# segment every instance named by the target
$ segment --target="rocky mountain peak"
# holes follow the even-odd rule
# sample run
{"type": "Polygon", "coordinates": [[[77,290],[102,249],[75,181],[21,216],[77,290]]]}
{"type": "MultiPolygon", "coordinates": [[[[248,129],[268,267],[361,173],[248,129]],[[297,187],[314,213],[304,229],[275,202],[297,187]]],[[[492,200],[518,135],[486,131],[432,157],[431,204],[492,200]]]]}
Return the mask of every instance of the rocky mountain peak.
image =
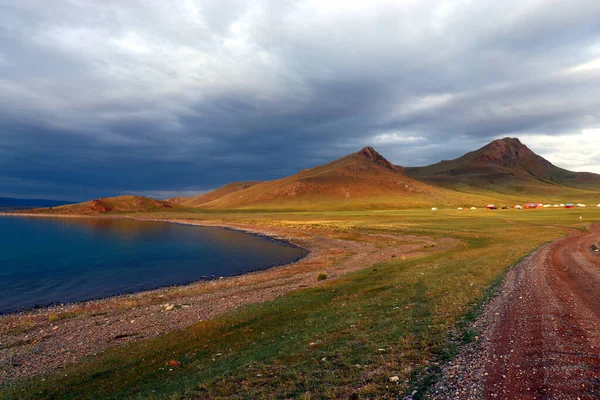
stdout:
{"type": "Polygon", "coordinates": [[[478,158],[480,160],[486,162],[494,163],[498,165],[507,167],[516,165],[519,160],[525,157],[536,155],[528,147],[521,143],[519,139],[507,137],[508,138],[498,139],[493,141],[483,148],[481,153],[478,158]]]}
{"type": "Polygon", "coordinates": [[[395,170],[394,166],[384,157],[371,147],[368,146],[359,151],[359,156],[363,157],[379,165],[391,170],[395,170]]]}

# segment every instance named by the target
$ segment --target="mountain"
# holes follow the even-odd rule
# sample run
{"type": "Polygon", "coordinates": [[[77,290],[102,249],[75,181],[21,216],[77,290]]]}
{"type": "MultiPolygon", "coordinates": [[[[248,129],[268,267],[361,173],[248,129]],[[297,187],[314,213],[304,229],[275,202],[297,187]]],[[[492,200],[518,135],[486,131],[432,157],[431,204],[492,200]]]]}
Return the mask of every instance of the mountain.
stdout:
{"type": "Polygon", "coordinates": [[[535,153],[517,139],[518,138],[507,138],[495,140],[480,149],[468,153],[454,160],[444,160],[438,163],[422,167],[409,167],[404,169],[405,173],[412,178],[437,186],[468,191],[468,187],[489,190],[509,194],[524,194],[547,195],[576,192],[569,189],[578,189],[595,191],[600,190],[600,175],[589,173],[569,171],[558,167],[535,153]]]}
{"type": "Polygon", "coordinates": [[[72,202],[62,201],[58,200],[40,199],[24,199],[14,198],[0,197],[0,208],[19,208],[42,207],[51,207],[63,205],[68,204],[72,204],[72,202]]]}
{"type": "Polygon", "coordinates": [[[191,197],[176,197],[165,200],[172,204],[177,204],[189,207],[197,207],[222,197],[228,194],[243,190],[262,182],[260,181],[247,181],[243,182],[233,182],[225,185],[213,191],[201,194],[191,197]]]}
{"type": "Polygon", "coordinates": [[[48,208],[40,208],[23,211],[19,213],[37,213],[60,214],[82,214],[89,215],[111,213],[153,212],[160,211],[177,211],[186,210],[182,206],[171,204],[167,202],[138,196],[127,195],[109,198],[102,198],[80,203],[48,208]]]}
{"type": "Polygon", "coordinates": [[[600,199],[600,175],[570,171],[557,167],[531,150],[514,137],[496,140],[481,148],[453,160],[446,160],[428,166],[406,168],[394,165],[372,148],[368,147],[327,164],[306,169],[287,177],[266,182],[252,181],[231,183],[210,192],[191,197],[178,197],[162,201],[136,196],[123,196],[99,199],[77,204],[20,212],[31,212],[71,214],[88,214],[214,210],[233,210],[314,211],[421,208],[426,207],[456,207],[479,206],[491,203],[514,204],[530,201],[567,202],[592,202],[596,204],[600,199]]]}
{"type": "Polygon", "coordinates": [[[191,197],[176,197],[162,201],[136,196],[124,196],[98,199],[82,203],[43,209],[20,211],[26,213],[76,214],[86,214],[90,215],[112,213],[186,211],[213,209],[218,210],[233,209],[276,210],[313,210],[378,209],[427,207],[431,205],[444,206],[483,204],[489,201],[490,196],[485,197],[475,194],[460,193],[430,185],[411,178],[404,173],[404,168],[394,165],[371,147],[365,147],[360,151],[321,166],[306,169],[285,178],[265,182],[255,181],[230,183],[211,192],[191,197]]]}
{"type": "MultiPolygon", "coordinates": [[[[227,193],[219,197],[214,192],[204,195],[214,197],[214,200],[202,203],[200,208],[217,209],[241,209],[320,210],[399,208],[436,204],[462,204],[477,198],[435,187],[411,178],[404,173],[404,168],[392,164],[370,146],[360,151],[324,165],[303,170],[294,175],[276,180],[257,183],[250,186],[227,193]]],[[[486,201],[479,198],[480,203],[486,201]]]]}

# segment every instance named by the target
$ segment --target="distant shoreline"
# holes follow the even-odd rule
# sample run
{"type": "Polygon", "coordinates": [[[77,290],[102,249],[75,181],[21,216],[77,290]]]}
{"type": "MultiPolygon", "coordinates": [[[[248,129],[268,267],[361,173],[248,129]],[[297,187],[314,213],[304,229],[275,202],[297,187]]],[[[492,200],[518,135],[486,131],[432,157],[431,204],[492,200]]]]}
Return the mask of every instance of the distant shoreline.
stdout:
{"type": "MultiPolygon", "coordinates": [[[[124,217],[106,215],[108,216],[98,215],[99,216],[93,215],[71,214],[54,214],[34,213],[12,212],[0,212],[0,217],[5,216],[20,217],[53,218],[53,217],[60,218],[120,218],[124,217]]],[[[22,210],[15,210],[18,211],[24,211],[22,210]]]]}

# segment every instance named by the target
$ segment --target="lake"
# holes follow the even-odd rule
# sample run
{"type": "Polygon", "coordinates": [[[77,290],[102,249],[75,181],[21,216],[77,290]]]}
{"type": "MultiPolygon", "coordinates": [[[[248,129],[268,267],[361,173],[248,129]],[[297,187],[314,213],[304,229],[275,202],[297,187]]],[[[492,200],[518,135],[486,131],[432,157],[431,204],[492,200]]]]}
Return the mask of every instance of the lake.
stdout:
{"type": "Polygon", "coordinates": [[[0,313],[14,312],[26,308],[87,300],[225,276],[231,276],[288,263],[307,255],[307,251],[284,242],[225,228],[193,226],[163,222],[91,218],[44,218],[0,216],[0,313]]]}

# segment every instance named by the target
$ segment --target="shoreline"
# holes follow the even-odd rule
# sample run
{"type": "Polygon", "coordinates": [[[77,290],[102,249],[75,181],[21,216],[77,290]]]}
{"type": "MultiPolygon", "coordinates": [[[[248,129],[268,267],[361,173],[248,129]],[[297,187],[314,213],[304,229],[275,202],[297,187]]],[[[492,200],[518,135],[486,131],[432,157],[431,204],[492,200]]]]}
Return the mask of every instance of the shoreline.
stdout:
{"type": "Polygon", "coordinates": [[[285,241],[309,251],[307,255],[296,262],[226,278],[167,287],[83,302],[56,306],[0,316],[0,386],[26,378],[51,373],[63,367],[128,342],[145,340],[187,327],[201,321],[211,320],[252,304],[268,302],[293,291],[322,285],[348,273],[367,268],[377,263],[399,256],[408,258],[455,247],[460,241],[451,239],[354,231],[350,238],[343,233],[306,226],[301,227],[284,225],[197,220],[186,218],[161,218],[126,216],[111,216],[103,218],[123,218],[187,224],[202,226],[216,226],[239,230],[285,241]],[[318,273],[327,272],[328,278],[322,282],[317,279],[318,273]]]}
{"type": "Polygon", "coordinates": [[[55,215],[43,214],[25,214],[15,213],[15,214],[0,212],[0,217],[7,216],[13,216],[38,218],[76,218],[123,219],[130,220],[169,223],[181,225],[214,228],[220,228],[240,232],[292,246],[307,252],[304,256],[298,257],[286,263],[282,264],[260,267],[245,272],[220,276],[212,276],[205,279],[198,279],[190,281],[186,283],[178,284],[163,285],[141,290],[126,292],[105,296],[90,298],[77,301],[60,303],[53,303],[45,305],[38,305],[13,311],[4,312],[0,311],[0,321],[5,317],[13,315],[24,315],[39,312],[51,312],[56,309],[60,309],[71,306],[85,305],[85,303],[102,301],[114,298],[129,297],[145,293],[205,283],[213,281],[231,278],[287,266],[298,262],[311,254],[311,251],[293,242],[288,238],[284,238],[266,234],[262,231],[250,229],[235,227],[225,224],[207,224],[200,220],[196,222],[189,220],[143,218],[132,216],[107,216],[69,215],[59,214],[55,215]]]}

